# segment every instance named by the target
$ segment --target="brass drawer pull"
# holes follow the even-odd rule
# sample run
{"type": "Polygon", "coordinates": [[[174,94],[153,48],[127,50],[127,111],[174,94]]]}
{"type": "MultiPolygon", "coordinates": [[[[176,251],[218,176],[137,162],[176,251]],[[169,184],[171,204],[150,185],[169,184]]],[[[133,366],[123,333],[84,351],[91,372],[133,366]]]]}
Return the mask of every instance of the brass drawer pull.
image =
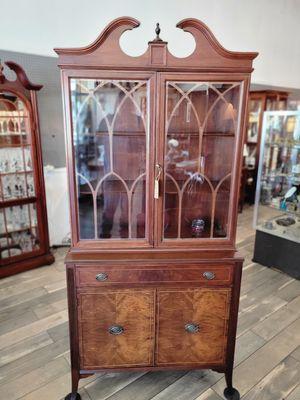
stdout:
{"type": "Polygon", "coordinates": [[[186,332],[191,333],[198,333],[200,330],[200,328],[198,324],[191,323],[187,323],[185,326],[185,328],[186,332]]]}
{"type": "Polygon", "coordinates": [[[203,273],[203,277],[208,280],[212,280],[215,279],[215,274],[211,271],[207,271],[203,273]]]}
{"type": "Polygon", "coordinates": [[[100,273],[96,275],[96,280],[99,281],[104,281],[108,279],[108,274],[106,273],[100,273]]]}
{"type": "Polygon", "coordinates": [[[113,325],[108,328],[108,332],[113,335],[119,335],[123,333],[124,332],[124,328],[122,326],[118,325],[113,325]]]}

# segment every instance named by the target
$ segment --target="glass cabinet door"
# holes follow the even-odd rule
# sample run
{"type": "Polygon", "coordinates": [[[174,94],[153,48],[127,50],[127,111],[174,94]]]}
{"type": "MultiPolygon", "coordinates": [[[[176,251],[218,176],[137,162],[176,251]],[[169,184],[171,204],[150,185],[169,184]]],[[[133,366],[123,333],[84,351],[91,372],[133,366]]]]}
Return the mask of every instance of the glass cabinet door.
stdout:
{"type": "Polygon", "coordinates": [[[214,82],[174,81],[166,81],[165,149],[164,154],[163,232],[163,240],[199,239],[228,238],[229,234],[229,217],[232,180],[232,172],[235,156],[235,144],[238,133],[241,82],[214,82]]]}
{"type": "Polygon", "coordinates": [[[32,253],[40,249],[40,242],[38,225],[37,210],[36,185],[34,177],[34,166],[32,150],[32,135],[30,117],[29,112],[23,101],[14,94],[9,92],[2,92],[0,95],[0,260],[32,253]]]}
{"type": "Polygon", "coordinates": [[[136,240],[145,241],[149,234],[149,228],[146,223],[148,216],[147,202],[149,186],[148,180],[149,148],[149,103],[148,99],[149,81],[145,80],[117,80],[78,78],[71,78],[70,82],[72,115],[73,143],[77,191],[78,235],[80,240],[136,240]]]}

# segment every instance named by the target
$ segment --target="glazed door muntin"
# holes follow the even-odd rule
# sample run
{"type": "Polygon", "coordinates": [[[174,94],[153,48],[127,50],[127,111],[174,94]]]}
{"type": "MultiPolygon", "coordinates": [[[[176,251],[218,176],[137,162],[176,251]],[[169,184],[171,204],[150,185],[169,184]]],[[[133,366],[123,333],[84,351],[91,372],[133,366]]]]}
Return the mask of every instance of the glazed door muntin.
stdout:
{"type": "MultiPolygon", "coordinates": [[[[75,247],[84,248],[98,248],[100,243],[102,248],[116,248],[149,247],[153,246],[153,175],[152,166],[154,162],[153,152],[155,137],[154,124],[150,121],[153,121],[154,101],[153,91],[154,91],[155,73],[133,73],[129,72],[123,73],[115,71],[101,71],[101,73],[93,71],[81,71],[64,71],[63,75],[69,87],[69,92],[64,94],[66,101],[70,106],[70,119],[66,121],[66,129],[70,131],[70,139],[67,145],[69,157],[68,156],[69,169],[73,175],[70,181],[70,200],[75,206],[71,211],[72,224],[75,228],[72,234],[73,240],[75,247]],[[128,207],[128,201],[133,201],[134,193],[139,184],[136,178],[134,183],[131,187],[127,187],[125,180],[112,170],[99,179],[96,187],[89,188],[94,206],[99,200],[97,192],[102,185],[106,178],[110,177],[111,182],[107,181],[107,185],[113,185],[116,180],[120,178],[120,184],[124,190],[120,199],[116,199],[119,204],[114,212],[121,214],[117,217],[120,221],[119,230],[120,234],[108,238],[101,234],[97,222],[93,227],[94,232],[92,237],[84,238],[80,238],[79,213],[79,206],[77,203],[77,189],[78,177],[76,173],[76,151],[73,145],[76,135],[74,128],[74,118],[72,118],[72,112],[71,79],[92,80],[100,82],[117,82],[124,86],[126,82],[138,86],[146,86],[146,104],[144,103],[146,117],[144,118],[145,136],[144,134],[145,149],[144,153],[145,157],[144,169],[137,179],[142,176],[143,196],[140,203],[145,215],[140,224],[144,237],[134,237],[133,231],[130,224],[126,223],[122,225],[122,212],[127,214],[131,212],[131,216],[137,210],[137,206],[128,207]],[[125,224],[124,234],[122,234],[122,228],[125,224]]],[[[111,143],[114,139],[112,129],[107,129],[111,143]]],[[[141,152],[137,150],[132,155],[136,157],[141,157],[141,152]]],[[[120,171],[124,171],[122,160],[119,161],[120,171]]],[[[98,219],[97,213],[93,212],[94,221],[98,219]]],[[[124,96],[127,98],[123,102],[123,107],[130,96],[124,96]]],[[[113,205],[114,201],[107,201],[107,204],[113,205]]],[[[134,173],[132,168],[128,169],[129,173],[134,173]]],[[[109,160],[110,168],[112,165],[112,159],[109,160]]],[[[114,125],[118,118],[114,117],[114,125]]],[[[136,89],[132,87],[132,94],[136,89]]],[[[128,156],[127,163],[131,163],[128,156]]],[[[139,215],[135,218],[138,222],[139,215]]],[[[110,149],[110,155],[114,154],[110,149]]],[[[133,105],[137,109],[136,104],[133,105]]],[[[139,222],[135,225],[138,226],[139,222]]]]}
{"type": "MultiPolygon", "coordinates": [[[[156,155],[157,163],[161,165],[164,171],[161,183],[160,197],[156,202],[156,245],[168,247],[209,245],[232,245],[234,242],[237,207],[236,201],[238,189],[239,168],[241,161],[241,152],[237,150],[242,146],[242,130],[244,121],[242,117],[245,106],[245,95],[244,86],[247,82],[244,77],[236,75],[236,79],[230,81],[226,75],[214,74],[184,74],[160,73],[160,105],[161,113],[159,117],[158,129],[160,133],[156,149],[156,155]],[[195,157],[190,160],[188,156],[181,164],[191,165],[196,160],[196,169],[187,175],[181,187],[170,173],[170,157],[167,151],[175,154],[181,142],[172,136],[167,144],[166,138],[171,125],[171,134],[177,134],[180,140],[185,136],[192,137],[198,136],[197,146],[191,146],[190,153],[197,152],[194,148],[204,149],[205,142],[214,141],[219,149],[219,155],[223,148],[221,141],[226,141],[232,153],[228,160],[231,164],[227,172],[214,185],[206,175],[204,157],[195,157]],[[201,124],[201,118],[196,117],[197,109],[188,97],[193,93],[194,88],[199,88],[219,94],[219,98],[215,100],[212,109],[218,104],[223,106],[223,114],[232,115],[232,133],[221,132],[213,135],[205,131],[212,113],[211,109],[208,114],[202,113],[205,122],[201,124]],[[190,186],[195,177],[196,182],[191,192],[197,192],[196,186],[206,186],[206,192],[211,194],[206,201],[206,207],[212,217],[212,221],[197,215],[193,217],[188,216],[185,220],[189,221],[189,232],[182,234],[182,220],[185,216],[182,212],[185,199],[185,191],[190,186]],[[186,117],[189,111],[190,121],[198,125],[198,133],[190,132],[187,126],[174,125],[171,119],[177,114],[180,121],[180,107],[186,104],[186,117]],[[173,210],[174,216],[170,215],[166,221],[166,192],[169,188],[170,194],[177,193],[173,210]],[[175,88],[181,97],[179,101],[175,98],[175,105],[170,113],[170,106],[167,92],[168,84],[175,88]],[[220,229],[220,235],[216,234],[218,219],[214,217],[219,214],[227,229],[220,229]],[[215,207],[225,201],[227,208],[224,219],[220,213],[221,207],[215,207]],[[177,225],[170,235],[165,235],[168,228],[168,221],[177,225]],[[226,97],[233,89],[234,108],[226,97]],[[200,232],[199,236],[194,237],[192,230],[200,232]],[[174,147],[170,146],[170,141],[174,141],[174,147]],[[217,89],[213,86],[221,86],[221,89],[217,89]],[[183,90],[184,85],[191,85],[183,90]],[[201,233],[205,225],[204,234],[201,233]],[[223,186],[222,192],[218,190],[223,186]],[[169,120],[168,115],[173,115],[169,120]],[[231,171],[235,171],[234,176],[231,171]]],[[[214,157],[215,151],[211,151],[212,155],[213,167],[215,167],[217,161],[214,157]]],[[[225,126],[228,121],[224,125],[221,119],[218,123],[219,127],[225,126]]],[[[199,204],[195,200],[193,204],[199,204]]]]}

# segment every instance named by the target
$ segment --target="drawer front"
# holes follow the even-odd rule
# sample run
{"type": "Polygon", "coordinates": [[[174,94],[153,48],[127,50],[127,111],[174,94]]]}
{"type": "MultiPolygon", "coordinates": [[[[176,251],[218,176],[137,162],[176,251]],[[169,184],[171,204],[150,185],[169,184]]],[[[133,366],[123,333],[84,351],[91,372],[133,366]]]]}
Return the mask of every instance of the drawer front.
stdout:
{"type": "Polygon", "coordinates": [[[118,291],[104,291],[100,294],[79,294],[79,329],[81,364],[81,368],[86,369],[92,369],[98,366],[110,368],[132,366],[147,366],[153,364],[154,342],[154,291],[124,290],[118,291]]]}
{"type": "Polygon", "coordinates": [[[207,285],[227,285],[232,282],[233,266],[229,265],[220,265],[216,266],[210,265],[205,266],[185,265],[179,265],[175,267],[157,265],[154,267],[132,267],[128,268],[119,266],[100,267],[96,266],[81,266],[76,268],[76,277],[78,286],[93,286],[100,287],[115,284],[129,283],[134,284],[155,284],[159,283],[166,284],[181,283],[179,284],[190,283],[199,283],[207,285]]]}
{"type": "Polygon", "coordinates": [[[156,365],[199,364],[223,364],[225,361],[225,355],[227,340],[228,323],[231,289],[203,289],[177,290],[158,290],[157,298],[158,304],[157,329],[156,360],[156,365]]]}

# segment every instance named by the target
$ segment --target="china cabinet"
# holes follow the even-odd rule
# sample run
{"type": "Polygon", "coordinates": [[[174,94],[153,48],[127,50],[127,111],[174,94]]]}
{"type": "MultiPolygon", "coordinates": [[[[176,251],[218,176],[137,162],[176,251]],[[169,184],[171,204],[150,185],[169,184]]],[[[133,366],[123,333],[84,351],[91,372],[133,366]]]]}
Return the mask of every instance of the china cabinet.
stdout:
{"type": "Polygon", "coordinates": [[[256,236],[254,254],[254,261],[270,267],[276,267],[296,278],[300,279],[299,259],[300,255],[300,139],[300,111],[275,111],[265,113],[263,123],[259,166],[254,217],[254,227],[256,231],[256,236]]]}
{"type": "Polygon", "coordinates": [[[83,48],[57,49],[62,76],[64,99],[72,233],[72,247],[66,258],[71,340],[72,391],[65,399],[79,399],[77,392],[79,379],[102,370],[149,370],[209,368],[225,373],[227,385],[224,394],[227,399],[239,399],[238,391],[231,386],[242,262],[235,248],[238,187],[241,166],[245,108],[253,60],[258,53],[229,52],[221,46],[206,25],[195,19],[182,20],[177,26],[193,35],[196,45],[194,52],[186,58],[177,58],[168,51],[167,43],[160,39],[160,29],[157,23],[155,39],[149,42],[148,50],[140,57],[131,57],[120,50],[119,39],[124,31],[140,26],[134,18],[122,17],[109,24],[93,44],[83,48]]]}
{"type": "Polygon", "coordinates": [[[260,155],[260,149],[262,133],[262,129],[263,115],[265,111],[286,110],[289,93],[284,91],[272,90],[259,90],[257,91],[250,91],[248,105],[248,122],[246,132],[244,147],[244,163],[243,167],[241,198],[240,197],[241,209],[243,203],[246,202],[250,204],[254,204],[257,178],[258,166],[260,155]]]}
{"type": "Polygon", "coordinates": [[[49,250],[47,219],[39,131],[36,91],[40,90],[42,86],[32,84],[28,79],[23,69],[18,65],[12,62],[6,62],[7,67],[14,71],[16,75],[16,81],[7,80],[3,72],[4,68],[0,63],[0,276],[3,277],[35,267],[52,263],[54,259],[49,250]]]}

